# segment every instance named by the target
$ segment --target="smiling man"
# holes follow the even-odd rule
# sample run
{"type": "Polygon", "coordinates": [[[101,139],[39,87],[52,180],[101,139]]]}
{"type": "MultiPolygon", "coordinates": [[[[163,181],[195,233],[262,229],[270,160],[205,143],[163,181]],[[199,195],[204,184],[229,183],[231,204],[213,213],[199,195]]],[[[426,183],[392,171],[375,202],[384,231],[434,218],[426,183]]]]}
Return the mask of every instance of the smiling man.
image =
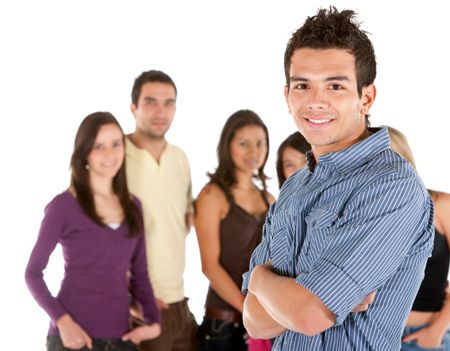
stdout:
{"type": "Polygon", "coordinates": [[[278,200],[271,208],[265,222],[263,240],[252,255],[249,272],[244,275],[243,291],[246,295],[244,310],[244,323],[250,335],[259,338],[276,338],[273,350],[399,350],[403,326],[423,276],[426,261],[431,252],[433,233],[433,209],[428,193],[410,164],[390,149],[387,131],[368,128],[369,112],[376,95],[375,85],[376,65],[373,47],[365,32],[360,30],[353,11],[347,10],[339,12],[333,7],[321,10],[292,35],[285,52],[286,100],[297,127],[313,147],[308,156],[308,167],[289,178],[283,186],[278,200]],[[351,312],[373,292],[377,293],[365,312],[351,312]]]}

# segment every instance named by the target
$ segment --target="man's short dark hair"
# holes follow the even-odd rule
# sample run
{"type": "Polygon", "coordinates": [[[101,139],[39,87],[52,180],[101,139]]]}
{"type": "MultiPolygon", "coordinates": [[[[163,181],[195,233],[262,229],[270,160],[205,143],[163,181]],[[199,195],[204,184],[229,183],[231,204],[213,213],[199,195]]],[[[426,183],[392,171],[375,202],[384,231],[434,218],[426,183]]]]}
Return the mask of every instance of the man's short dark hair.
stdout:
{"type": "Polygon", "coordinates": [[[361,97],[362,92],[362,88],[373,83],[376,76],[376,60],[373,46],[367,35],[368,33],[360,29],[360,24],[355,20],[356,14],[353,10],[344,10],[340,12],[333,6],[328,9],[319,9],[317,15],[307,18],[304,24],[293,34],[288,43],[285,51],[284,64],[286,83],[289,89],[291,59],[295,51],[302,48],[323,49],[343,49],[355,56],[355,66],[358,92],[361,97]]]}
{"type": "Polygon", "coordinates": [[[132,103],[136,106],[138,105],[138,101],[140,96],[142,87],[145,83],[152,82],[156,82],[165,83],[171,85],[175,89],[175,93],[177,96],[177,89],[175,84],[171,77],[167,74],[161,71],[157,70],[150,70],[142,73],[135,79],[131,93],[131,97],[132,103]]]}

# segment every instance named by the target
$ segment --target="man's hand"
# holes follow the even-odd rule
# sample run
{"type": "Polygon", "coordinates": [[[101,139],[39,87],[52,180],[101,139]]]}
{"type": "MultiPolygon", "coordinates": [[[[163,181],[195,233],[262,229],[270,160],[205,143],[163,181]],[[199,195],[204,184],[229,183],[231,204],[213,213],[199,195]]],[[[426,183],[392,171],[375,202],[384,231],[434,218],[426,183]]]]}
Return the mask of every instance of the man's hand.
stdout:
{"type": "Polygon", "coordinates": [[[137,345],[141,342],[145,340],[153,339],[159,336],[161,332],[160,324],[156,323],[152,323],[154,324],[140,326],[134,329],[122,336],[122,340],[125,341],[131,340],[130,341],[137,345]]]}
{"type": "Polygon", "coordinates": [[[168,307],[170,306],[163,301],[157,298],[156,299],[156,303],[159,310],[166,309],[170,308],[168,307]]]}
{"type": "Polygon", "coordinates": [[[371,303],[373,303],[373,302],[375,298],[376,292],[372,292],[364,298],[362,302],[352,309],[352,313],[353,311],[354,313],[367,311],[368,308],[371,303]]]}

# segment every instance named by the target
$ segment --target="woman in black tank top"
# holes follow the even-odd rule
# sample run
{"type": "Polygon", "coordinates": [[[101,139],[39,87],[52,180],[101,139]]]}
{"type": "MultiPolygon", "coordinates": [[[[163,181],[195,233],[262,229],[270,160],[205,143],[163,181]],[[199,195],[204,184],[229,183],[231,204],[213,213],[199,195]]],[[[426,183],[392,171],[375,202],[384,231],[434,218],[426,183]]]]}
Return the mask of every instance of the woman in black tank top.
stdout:
{"type": "Polygon", "coordinates": [[[244,296],[241,292],[242,276],[248,269],[251,254],[261,240],[263,223],[269,206],[275,199],[267,192],[264,168],[268,154],[269,142],[267,128],[257,114],[249,110],[239,110],[228,118],[222,131],[217,150],[218,154],[218,166],[215,172],[209,175],[210,181],[201,191],[195,203],[195,226],[201,255],[202,269],[210,283],[205,306],[205,315],[200,330],[200,350],[236,351],[247,350],[245,337],[246,333],[242,323],[242,315],[244,296]]]}
{"type": "MultiPolygon", "coordinates": [[[[450,350],[450,296],[447,292],[450,250],[450,194],[429,190],[434,204],[435,218],[435,233],[434,246],[431,257],[427,261],[424,278],[422,282],[408,318],[405,330],[404,330],[401,350],[405,351],[414,350],[450,350]]],[[[391,148],[406,159],[415,167],[412,153],[405,136],[396,129],[388,127],[391,143],[391,148]]]]}

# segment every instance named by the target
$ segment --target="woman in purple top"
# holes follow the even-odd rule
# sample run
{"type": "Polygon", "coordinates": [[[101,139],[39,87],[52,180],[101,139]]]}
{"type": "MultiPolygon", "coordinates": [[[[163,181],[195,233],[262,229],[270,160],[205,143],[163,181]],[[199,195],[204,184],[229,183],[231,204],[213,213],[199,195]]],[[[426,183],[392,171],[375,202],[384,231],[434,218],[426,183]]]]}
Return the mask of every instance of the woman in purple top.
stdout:
{"type": "Polygon", "coordinates": [[[98,112],[85,117],[78,130],[71,160],[71,184],[68,190],[58,195],[47,205],[37,240],[30,257],[26,270],[26,281],[29,289],[38,303],[49,315],[51,319],[47,340],[47,351],[66,350],[138,350],[134,345],[143,340],[154,338],[160,334],[159,314],[147,273],[146,256],[144,244],[142,215],[139,201],[129,194],[126,184],[124,153],[124,134],[116,119],[108,112],[98,112]],[[43,278],[43,271],[46,267],[50,256],[58,243],[62,246],[65,265],[65,274],[57,297],[52,296],[43,278]],[[145,324],[129,331],[129,286],[142,310],[145,324]]]}

